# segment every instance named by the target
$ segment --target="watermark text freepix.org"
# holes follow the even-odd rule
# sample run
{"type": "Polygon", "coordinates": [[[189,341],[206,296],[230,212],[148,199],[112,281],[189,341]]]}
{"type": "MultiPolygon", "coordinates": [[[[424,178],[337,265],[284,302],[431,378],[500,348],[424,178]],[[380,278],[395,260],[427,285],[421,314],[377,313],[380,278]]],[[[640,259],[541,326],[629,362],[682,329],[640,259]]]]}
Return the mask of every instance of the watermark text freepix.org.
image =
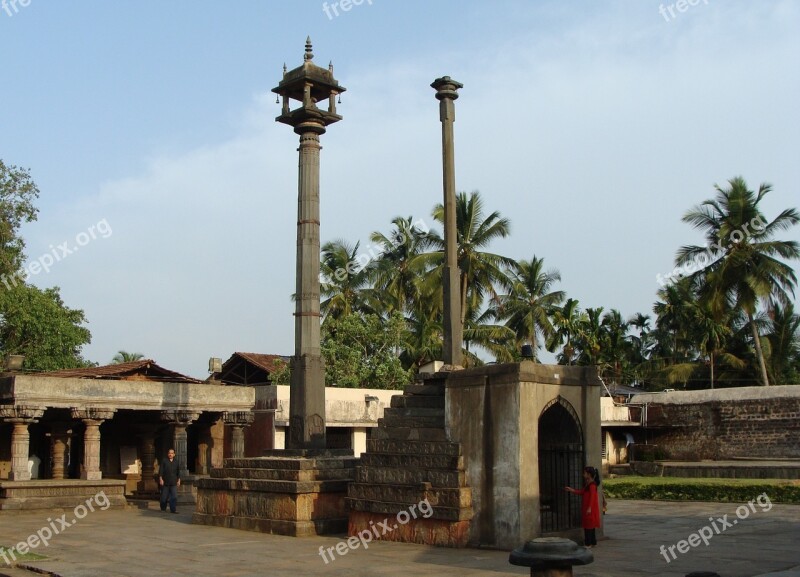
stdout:
{"type": "Polygon", "coordinates": [[[327,16],[329,20],[333,20],[333,18],[339,16],[339,8],[344,12],[348,12],[355,6],[361,6],[365,1],[371,6],[374,0],[335,0],[329,4],[327,1],[322,3],[322,10],[327,16]]]}
{"type": "Polygon", "coordinates": [[[0,3],[0,8],[10,17],[19,12],[20,8],[25,8],[31,4],[32,0],[2,0],[0,3]]]}
{"type": "Polygon", "coordinates": [[[737,524],[739,520],[747,519],[750,514],[758,511],[754,505],[758,504],[762,512],[768,512],[772,507],[771,501],[766,493],[762,493],[757,498],[739,506],[735,512],[737,519],[727,519],[730,515],[726,514],[719,518],[709,517],[711,523],[690,534],[687,538],[667,547],[662,545],[659,551],[667,563],[677,559],[676,550],[682,554],[689,552],[691,548],[698,547],[701,543],[708,546],[712,537],[718,535],[737,524]]]}
{"type": "Polygon", "coordinates": [[[365,550],[371,541],[396,530],[400,525],[404,525],[412,519],[417,519],[418,511],[424,519],[431,518],[434,512],[430,502],[426,499],[416,504],[412,504],[407,511],[403,510],[397,513],[394,524],[390,524],[390,519],[386,518],[376,525],[373,521],[369,522],[370,527],[359,532],[357,536],[352,536],[331,547],[320,546],[319,553],[326,565],[335,559],[334,551],[340,556],[344,556],[351,550],[358,549],[361,545],[365,550]]]}
{"type": "Polygon", "coordinates": [[[102,510],[110,508],[110,502],[104,491],[100,491],[85,501],[85,504],[79,504],[72,511],[74,518],[68,520],[66,513],[55,519],[47,518],[48,525],[44,526],[10,549],[0,548],[0,558],[1,556],[8,566],[17,560],[17,555],[25,555],[42,545],[46,548],[54,536],[58,535],[84,518],[91,512],[95,512],[95,505],[102,510]]]}
{"type": "Polygon", "coordinates": [[[684,13],[691,7],[698,5],[701,1],[706,5],[708,5],[708,0],[678,0],[677,2],[670,4],[665,7],[663,3],[659,5],[659,13],[664,17],[665,21],[669,23],[677,18],[676,10],[679,13],[684,13]]]}
{"type": "Polygon", "coordinates": [[[110,237],[113,232],[111,226],[105,218],[97,223],[90,226],[86,230],[77,234],[72,245],[67,241],[57,245],[50,245],[50,251],[43,254],[15,273],[0,275],[0,282],[8,289],[17,285],[20,281],[24,282],[30,277],[43,272],[47,273],[55,263],[59,262],[99,237],[104,239],[110,237]]]}

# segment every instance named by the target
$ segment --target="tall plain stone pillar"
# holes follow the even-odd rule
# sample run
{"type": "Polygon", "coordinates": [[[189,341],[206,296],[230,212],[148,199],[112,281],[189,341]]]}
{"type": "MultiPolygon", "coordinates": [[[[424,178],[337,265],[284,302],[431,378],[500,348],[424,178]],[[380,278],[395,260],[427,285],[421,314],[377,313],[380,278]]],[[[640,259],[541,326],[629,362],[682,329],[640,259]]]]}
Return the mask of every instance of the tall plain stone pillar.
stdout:
{"type": "Polygon", "coordinates": [[[51,432],[51,441],[52,479],[59,480],[68,478],[68,466],[69,460],[68,456],[69,448],[69,440],[71,432],[68,424],[60,423],[52,425],[51,432]]]}
{"type": "Polygon", "coordinates": [[[314,65],[311,41],[307,38],[303,66],[287,73],[285,66],[283,79],[273,92],[283,97],[282,113],[276,120],[291,126],[300,137],[297,227],[295,331],[295,353],[291,360],[290,403],[290,433],[287,445],[291,449],[325,449],[325,388],[324,367],[320,346],[320,183],[320,135],[325,134],[327,126],[342,119],[336,112],[336,97],[346,90],[334,79],[332,63],[327,70],[314,65]],[[290,111],[290,100],[299,100],[302,106],[290,111]],[[328,103],[327,110],[317,107],[326,99],[328,103]]]}
{"type": "Polygon", "coordinates": [[[106,420],[113,418],[115,409],[93,408],[73,408],[71,411],[73,419],[79,419],[85,424],[84,441],[84,454],[83,469],[81,472],[81,479],[88,480],[98,480],[102,479],[102,473],[100,467],[100,460],[101,440],[100,425],[106,420]]]}
{"type": "Polygon", "coordinates": [[[244,427],[252,424],[254,417],[253,412],[238,411],[240,412],[228,412],[224,413],[224,422],[231,427],[231,457],[237,459],[245,458],[245,450],[244,427]]]}
{"type": "Polygon", "coordinates": [[[168,422],[172,430],[172,443],[176,453],[176,458],[180,471],[181,476],[185,477],[189,475],[187,459],[187,434],[186,429],[191,423],[199,418],[200,413],[196,412],[177,410],[171,410],[167,411],[162,411],[162,419],[168,422]]]}
{"type": "Polygon", "coordinates": [[[25,406],[0,407],[0,418],[13,425],[11,440],[11,470],[9,474],[9,480],[31,480],[31,475],[28,466],[30,444],[29,425],[37,422],[38,418],[44,414],[44,408],[25,406]]]}
{"type": "Polygon", "coordinates": [[[454,146],[453,126],[455,119],[454,101],[459,97],[457,90],[464,86],[447,76],[435,80],[430,86],[436,90],[436,97],[440,103],[440,119],[442,127],[444,219],[445,253],[445,264],[443,274],[443,328],[444,332],[443,355],[444,364],[453,367],[460,367],[462,362],[463,327],[461,320],[461,301],[460,278],[457,256],[457,238],[454,146]]]}

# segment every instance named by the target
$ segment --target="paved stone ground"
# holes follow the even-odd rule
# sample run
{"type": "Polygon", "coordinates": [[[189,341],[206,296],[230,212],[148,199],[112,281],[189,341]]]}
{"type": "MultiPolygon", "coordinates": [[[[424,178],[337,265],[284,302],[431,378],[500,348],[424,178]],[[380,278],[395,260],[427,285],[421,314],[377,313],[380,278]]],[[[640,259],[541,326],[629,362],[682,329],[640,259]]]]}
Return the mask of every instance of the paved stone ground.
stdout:
{"type": "MultiPolygon", "coordinates": [[[[341,538],[325,537],[299,539],[202,526],[192,525],[188,508],[174,516],[154,509],[95,511],[52,538],[48,547],[34,550],[48,559],[28,564],[39,571],[65,577],[150,577],[154,575],[211,577],[283,577],[330,576],[355,577],[411,575],[425,577],[434,576],[483,577],[530,574],[527,569],[508,565],[508,552],[470,549],[455,550],[386,542],[370,544],[368,551],[360,548],[325,564],[318,553],[320,547],[333,547],[341,538]]],[[[737,504],[612,501],[606,520],[606,537],[594,551],[595,563],[575,569],[575,575],[589,577],[652,576],[681,577],[693,571],[712,570],[724,577],[750,577],[768,574],[772,577],[800,577],[800,506],[776,505],[766,512],[757,503],[745,519],[736,519],[737,504]],[[686,553],[675,552],[677,558],[667,563],[658,548],[679,542],[725,514],[737,523],[686,553]]],[[[0,515],[0,545],[12,546],[53,521],[62,514],[43,511],[0,515]]],[[[0,558],[0,576],[35,577],[36,573],[6,566],[0,558]]]]}

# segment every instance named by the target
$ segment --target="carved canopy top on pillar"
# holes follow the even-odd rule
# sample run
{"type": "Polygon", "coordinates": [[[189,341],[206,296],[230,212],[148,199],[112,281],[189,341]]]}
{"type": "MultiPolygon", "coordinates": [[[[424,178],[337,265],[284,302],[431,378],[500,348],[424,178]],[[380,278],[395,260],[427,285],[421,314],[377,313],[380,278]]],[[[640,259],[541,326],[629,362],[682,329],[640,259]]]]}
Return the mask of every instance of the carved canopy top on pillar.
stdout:
{"type": "Polygon", "coordinates": [[[12,406],[0,406],[0,418],[9,423],[35,423],[37,419],[41,418],[45,410],[45,407],[33,406],[14,405],[12,406]]]}
{"type": "Polygon", "coordinates": [[[247,426],[252,424],[254,420],[254,414],[249,411],[236,411],[234,412],[224,412],[223,417],[224,423],[228,425],[241,426],[247,426]]]}
{"type": "Polygon", "coordinates": [[[299,135],[308,130],[324,135],[325,127],[343,119],[336,112],[336,98],[347,90],[334,78],[332,62],[327,69],[314,65],[311,40],[307,38],[303,65],[287,72],[285,64],[282,81],[271,91],[283,98],[282,114],[275,119],[279,122],[293,126],[299,135]],[[290,110],[290,104],[292,100],[300,102],[301,106],[294,110],[290,110]],[[316,104],[328,100],[328,109],[320,108],[316,104]]]}
{"type": "Polygon", "coordinates": [[[200,417],[201,412],[181,409],[177,409],[173,410],[161,410],[161,420],[173,424],[178,424],[187,426],[200,417]]]}
{"type": "Polygon", "coordinates": [[[116,411],[114,408],[94,407],[73,407],[71,410],[71,416],[73,419],[102,421],[112,419],[116,411]]]}

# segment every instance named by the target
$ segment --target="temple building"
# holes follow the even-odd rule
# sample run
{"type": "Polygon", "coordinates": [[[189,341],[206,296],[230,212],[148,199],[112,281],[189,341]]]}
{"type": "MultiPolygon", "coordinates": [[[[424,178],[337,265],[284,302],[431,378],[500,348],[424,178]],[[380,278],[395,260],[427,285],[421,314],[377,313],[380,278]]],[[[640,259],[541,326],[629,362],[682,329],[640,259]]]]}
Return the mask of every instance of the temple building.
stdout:
{"type": "Polygon", "coordinates": [[[203,382],[161,367],[152,360],[145,359],[121,364],[41,373],[6,373],[0,376],[0,509],[47,506],[46,496],[64,500],[66,495],[98,490],[91,486],[102,486],[117,496],[116,504],[124,504],[124,494],[154,495],[158,489],[155,474],[158,460],[173,447],[185,479],[183,500],[190,501],[194,475],[207,475],[212,466],[221,466],[223,458],[244,455],[243,427],[251,422],[256,390],[248,387],[225,387],[203,382]]]}

